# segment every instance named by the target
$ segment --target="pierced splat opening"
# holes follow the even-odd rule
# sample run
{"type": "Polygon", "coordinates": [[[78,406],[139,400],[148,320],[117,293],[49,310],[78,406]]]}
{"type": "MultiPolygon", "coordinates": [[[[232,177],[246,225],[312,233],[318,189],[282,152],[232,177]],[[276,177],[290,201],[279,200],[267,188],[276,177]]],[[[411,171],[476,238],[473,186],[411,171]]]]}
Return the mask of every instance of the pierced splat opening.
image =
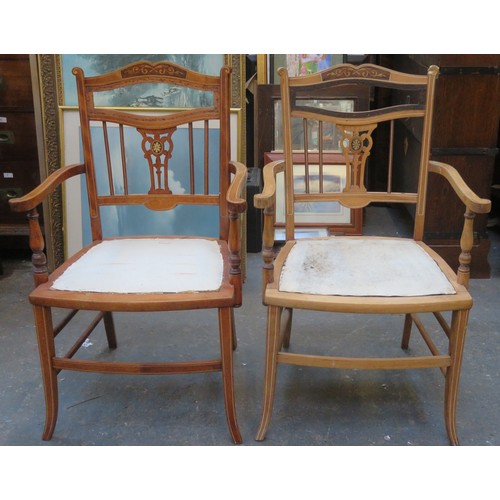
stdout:
{"type": "Polygon", "coordinates": [[[142,148],[144,152],[144,157],[147,159],[150,171],[150,175],[151,187],[148,194],[173,194],[168,184],[168,162],[172,156],[173,146],[172,135],[176,129],[175,127],[159,131],[151,131],[138,129],[143,138],[142,143],[142,148]]]}
{"type": "Polygon", "coordinates": [[[364,183],[366,163],[373,145],[373,141],[371,135],[377,125],[373,124],[364,126],[352,126],[348,127],[338,124],[337,127],[340,131],[342,135],[340,143],[343,154],[346,162],[346,185],[343,192],[366,192],[367,190],[364,183]]]}

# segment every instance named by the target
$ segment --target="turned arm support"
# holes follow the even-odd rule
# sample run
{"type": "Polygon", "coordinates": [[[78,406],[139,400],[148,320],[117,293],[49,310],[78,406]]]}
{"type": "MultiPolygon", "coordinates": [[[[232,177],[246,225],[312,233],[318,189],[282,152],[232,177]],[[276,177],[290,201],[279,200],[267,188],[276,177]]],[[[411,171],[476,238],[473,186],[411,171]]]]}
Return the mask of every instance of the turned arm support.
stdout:
{"type": "Polygon", "coordinates": [[[240,214],[245,212],[247,207],[244,191],[246,189],[247,175],[247,169],[242,163],[233,161],[229,163],[229,170],[233,177],[227,193],[226,200],[228,205],[229,215],[229,232],[228,243],[230,254],[230,277],[236,293],[236,305],[241,305],[242,301],[241,253],[241,233],[240,214]]]}
{"type": "Polygon", "coordinates": [[[48,281],[48,271],[46,263],[46,257],[44,253],[45,244],[39,221],[39,216],[37,208],[54,190],[66,180],[74,176],[79,175],[85,172],[85,164],[75,164],[60,169],[54,172],[50,175],[37,187],[22,197],[8,200],[12,211],[19,212],[27,212],[29,227],[29,244],[33,253],[32,257],[32,261],[34,268],[34,276],[35,286],[48,281]]]}
{"type": "Polygon", "coordinates": [[[455,168],[450,165],[441,162],[429,161],[429,171],[443,176],[450,184],[459,198],[464,204],[466,208],[464,216],[464,225],[460,241],[461,251],[459,258],[459,267],[457,272],[458,282],[466,287],[468,286],[470,274],[471,251],[474,239],[473,227],[473,223],[476,213],[482,214],[489,213],[491,209],[491,201],[477,196],[468,186],[455,168]]]}
{"type": "Polygon", "coordinates": [[[263,289],[265,289],[266,285],[273,282],[274,268],[273,262],[274,258],[273,247],[274,249],[275,217],[276,183],[276,175],[284,171],[285,165],[284,159],[266,164],[263,170],[263,188],[262,193],[254,195],[254,205],[264,210],[264,222],[263,235],[262,256],[264,261],[263,268],[263,289]]]}

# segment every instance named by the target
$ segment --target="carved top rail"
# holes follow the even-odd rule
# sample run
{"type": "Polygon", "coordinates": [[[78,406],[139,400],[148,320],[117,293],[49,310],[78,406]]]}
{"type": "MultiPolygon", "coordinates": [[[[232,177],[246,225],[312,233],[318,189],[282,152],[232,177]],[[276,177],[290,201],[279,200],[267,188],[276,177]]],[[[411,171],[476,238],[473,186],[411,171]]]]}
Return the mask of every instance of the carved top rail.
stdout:
{"type": "MultiPolygon", "coordinates": [[[[294,77],[290,79],[290,86],[304,86],[326,82],[335,81],[339,83],[363,83],[397,87],[402,88],[407,86],[425,88],[427,81],[427,77],[422,75],[411,75],[384,68],[370,64],[365,64],[358,66],[350,64],[341,64],[312,75],[294,77]]],[[[437,66],[431,66],[430,70],[437,74],[438,70],[437,66]]]]}

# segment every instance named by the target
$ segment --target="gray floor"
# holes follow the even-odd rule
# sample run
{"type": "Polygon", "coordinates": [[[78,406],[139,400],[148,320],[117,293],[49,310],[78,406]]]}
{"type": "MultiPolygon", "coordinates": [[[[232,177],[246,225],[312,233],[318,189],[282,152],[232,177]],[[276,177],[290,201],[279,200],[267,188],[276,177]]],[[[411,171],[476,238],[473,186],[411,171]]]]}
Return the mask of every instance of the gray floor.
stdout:
{"type": "MultiPolygon", "coordinates": [[[[115,445],[230,445],[224,414],[220,374],[208,374],[140,377],[63,372],[60,376],[60,412],[53,439],[49,443],[40,440],[44,417],[44,403],[31,310],[26,298],[31,286],[31,265],[27,260],[7,259],[3,261],[4,273],[0,278],[0,445],[36,446],[115,445]]],[[[245,446],[299,445],[358,446],[448,445],[443,419],[443,378],[438,370],[386,371],[349,371],[280,366],[274,413],[266,440],[259,444],[253,439],[259,420],[262,394],[265,329],[265,310],[260,301],[260,254],[248,254],[243,306],[236,313],[238,347],[234,354],[237,413],[245,446]]],[[[490,231],[492,279],[473,280],[470,289],[476,301],[470,319],[459,397],[457,427],[462,446],[499,445],[500,375],[500,322],[498,317],[500,281],[500,231],[498,226],[490,231]]],[[[120,313],[116,317],[119,347],[115,352],[108,352],[102,331],[98,329],[86,344],[83,355],[137,360],[147,353],[152,361],[168,357],[183,360],[192,352],[196,356],[217,355],[216,315],[199,312],[141,316],[120,313]]],[[[317,313],[296,313],[291,349],[324,350],[330,353],[351,353],[400,355],[400,335],[403,319],[399,316],[380,318],[365,316],[359,321],[347,315],[330,316],[317,313]]],[[[367,230],[405,231],[397,210],[374,208],[366,213],[367,230]]],[[[416,353],[426,351],[421,340],[415,333],[410,351],[416,353]]]]}

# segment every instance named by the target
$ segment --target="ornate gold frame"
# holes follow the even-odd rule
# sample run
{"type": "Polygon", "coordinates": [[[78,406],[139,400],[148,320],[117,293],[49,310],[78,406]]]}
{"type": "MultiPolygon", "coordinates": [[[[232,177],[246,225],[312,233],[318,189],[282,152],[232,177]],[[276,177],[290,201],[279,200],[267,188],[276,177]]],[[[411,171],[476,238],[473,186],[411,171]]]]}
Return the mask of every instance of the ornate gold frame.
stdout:
{"type": "MultiPolygon", "coordinates": [[[[39,129],[42,136],[40,143],[40,166],[42,180],[62,166],[64,151],[61,132],[61,110],[63,98],[61,56],[56,54],[41,54],[36,56],[41,113],[39,119],[39,129]]],[[[49,267],[53,268],[64,262],[65,254],[64,225],[64,206],[62,190],[58,188],[44,206],[44,228],[47,247],[46,249],[49,267]]],[[[240,136],[238,140],[240,161],[246,162],[246,121],[244,92],[245,78],[245,59],[243,54],[224,54],[224,63],[233,68],[232,77],[232,88],[231,107],[240,110],[240,136]]]]}

